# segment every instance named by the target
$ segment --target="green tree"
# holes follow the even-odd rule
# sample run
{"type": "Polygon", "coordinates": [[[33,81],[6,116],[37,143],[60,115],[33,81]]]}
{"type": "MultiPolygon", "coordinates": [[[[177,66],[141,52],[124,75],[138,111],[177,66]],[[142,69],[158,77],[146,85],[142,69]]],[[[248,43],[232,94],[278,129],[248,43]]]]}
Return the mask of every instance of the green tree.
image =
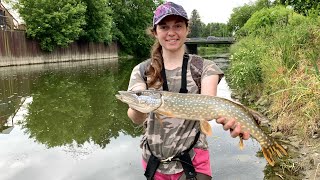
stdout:
{"type": "Polygon", "coordinates": [[[191,31],[189,35],[188,36],[188,37],[192,37],[192,38],[196,37],[200,37],[202,34],[202,28],[204,25],[201,21],[200,15],[199,14],[197,10],[195,9],[191,12],[190,23],[190,31],[191,31]]]}
{"type": "Polygon", "coordinates": [[[295,11],[301,14],[306,15],[311,14],[309,13],[316,12],[318,16],[319,15],[320,9],[320,0],[307,0],[303,1],[299,0],[277,0],[277,3],[284,5],[289,5],[293,7],[295,11]]]}
{"type": "Polygon", "coordinates": [[[80,39],[88,41],[97,42],[103,42],[107,43],[111,42],[112,38],[111,27],[112,29],[112,11],[110,7],[108,6],[109,0],[82,0],[86,5],[87,9],[85,15],[86,23],[83,28],[83,33],[80,39]]]}
{"type": "Polygon", "coordinates": [[[265,7],[269,7],[273,4],[268,0],[258,0],[257,2],[253,3],[246,4],[240,7],[238,7],[234,8],[228,23],[229,30],[234,31],[234,32],[240,29],[247,21],[251,16],[254,13],[265,7]]]}
{"type": "Polygon", "coordinates": [[[75,40],[79,38],[79,36],[83,30],[82,27],[85,23],[85,17],[86,7],[83,3],[78,0],[20,0],[17,5],[19,12],[21,16],[27,24],[27,35],[39,41],[42,49],[48,51],[52,51],[56,46],[60,46],[64,47],[75,40]]]}
{"type": "Polygon", "coordinates": [[[151,37],[146,34],[146,29],[152,25],[153,13],[157,5],[157,1],[149,0],[115,0],[110,1],[110,5],[113,11],[113,18],[114,20],[112,33],[114,34],[113,40],[117,41],[119,45],[122,52],[140,57],[145,57],[149,55],[149,51],[153,41],[151,37]]]}
{"type": "Polygon", "coordinates": [[[227,24],[221,23],[209,23],[203,28],[201,37],[213,36],[220,37],[228,37],[232,35],[232,33],[228,28],[227,24]]]}

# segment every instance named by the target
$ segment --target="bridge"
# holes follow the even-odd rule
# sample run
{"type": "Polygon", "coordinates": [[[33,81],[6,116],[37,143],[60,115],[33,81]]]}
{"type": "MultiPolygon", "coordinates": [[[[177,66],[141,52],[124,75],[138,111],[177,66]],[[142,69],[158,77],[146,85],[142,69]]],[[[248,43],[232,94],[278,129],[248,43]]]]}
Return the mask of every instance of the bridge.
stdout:
{"type": "Polygon", "coordinates": [[[232,37],[218,37],[210,36],[206,38],[187,38],[186,42],[185,43],[188,49],[190,54],[197,54],[197,49],[198,45],[205,44],[233,44],[235,41],[236,40],[232,37]]]}

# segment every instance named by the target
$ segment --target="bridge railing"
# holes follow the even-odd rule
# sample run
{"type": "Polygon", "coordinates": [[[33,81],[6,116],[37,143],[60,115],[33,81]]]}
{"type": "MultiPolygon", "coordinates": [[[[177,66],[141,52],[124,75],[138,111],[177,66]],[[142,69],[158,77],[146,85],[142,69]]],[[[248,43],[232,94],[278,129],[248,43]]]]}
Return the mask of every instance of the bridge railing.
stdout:
{"type": "Polygon", "coordinates": [[[189,53],[193,54],[197,54],[198,52],[197,47],[198,49],[198,45],[211,44],[231,44],[235,43],[235,39],[232,37],[214,37],[210,36],[206,38],[199,37],[201,38],[187,38],[185,43],[189,52],[189,53]]]}
{"type": "Polygon", "coordinates": [[[197,44],[231,44],[235,42],[235,38],[233,37],[216,37],[210,36],[208,37],[191,38],[187,38],[186,40],[186,44],[194,44],[192,43],[197,44]]]}

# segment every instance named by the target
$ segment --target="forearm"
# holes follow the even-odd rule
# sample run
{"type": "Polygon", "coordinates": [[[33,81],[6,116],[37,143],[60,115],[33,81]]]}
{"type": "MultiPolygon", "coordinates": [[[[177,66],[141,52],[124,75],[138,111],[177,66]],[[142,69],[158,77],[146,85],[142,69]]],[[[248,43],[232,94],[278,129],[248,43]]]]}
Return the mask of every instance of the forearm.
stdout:
{"type": "Polygon", "coordinates": [[[130,119],[136,124],[142,124],[145,120],[147,116],[147,114],[141,112],[131,108],[128,108],[127,114],[130,119]]]}

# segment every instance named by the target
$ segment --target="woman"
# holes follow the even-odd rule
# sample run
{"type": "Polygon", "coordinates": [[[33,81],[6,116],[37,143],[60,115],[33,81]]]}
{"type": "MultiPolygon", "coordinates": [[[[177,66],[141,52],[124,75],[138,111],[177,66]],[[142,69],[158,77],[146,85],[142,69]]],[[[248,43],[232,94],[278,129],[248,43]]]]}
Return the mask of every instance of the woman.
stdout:
{"type": "MultiPolygon", "coordinates": [[[[133,69],[130,80],[128,90],[143,90],[147,89],[160,90],[164,90],[183,93],[200,93],[206,95],[216,96],[218,83],[224,73],[212,61],[202,60],[203,63],[201,77],[201,88],[199,88],[193,78],[190,68],[190,61],[197,56],[186,54],[184,43],[189,32],[187,15],[183,7],[172,2],[168,2],[159,6],[154,13],[153,24],[151,31],[156,40],[151,52],[151,62],[146,71],[147,80],[145,81],[140,69],[141,63],[133,69]],[[186,71],[182,70],[186,67],[186,71]]],[[[139,124],[144,123],[146,130],[141,142],[141,147],[143,151],[143,166],[146,170],[145,175],[148,179],[211,179],[211,172],[208,146],[205,135],[200,132],[199,122],[162,116],[158,117],[153,114],[144,114],[134,109],[129,107],[128,112],[128,116],[134,123],[139,124]],[[157,121],[159,117],[162,121],[157,121]]],[[[235,137],[239,136],[241,129],[240,125],[235,123],[234,119],[228,121],[222,117],[216,120],[221,124],[225,130],[231,130],[231,136],[235,137]]],[[[242,132],[244,139],[248,139],[250,135],[246,132],[242,132]]]]}

